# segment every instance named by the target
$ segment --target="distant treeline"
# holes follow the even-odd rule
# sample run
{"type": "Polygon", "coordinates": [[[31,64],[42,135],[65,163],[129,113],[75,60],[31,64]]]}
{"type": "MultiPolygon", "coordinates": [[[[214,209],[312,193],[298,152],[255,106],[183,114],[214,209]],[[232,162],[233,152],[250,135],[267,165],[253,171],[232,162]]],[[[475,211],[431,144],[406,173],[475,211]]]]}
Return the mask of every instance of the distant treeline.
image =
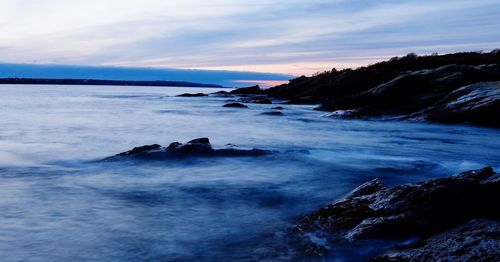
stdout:
{"type": "Polygon", "coordinates": [[[136,81],[114,80],[107,80],[85,79],[50,79],[28,78],[0,78],[0,84],[22,84],[45,85],[105,85],[128,86],[161,86],[184,87],[223,87],[219,85],[208,84],[204,84],[188,82],[180,81],[136,81]]]}
{"type": "Polygon", "coordinates": [[[500,64],[500,50],[496,49],[491,52],[467,52],[441,55],[435,54],[423,56],[418,56],[413,53],[400,57],[394,57],[387,61],[377,63],[369,66],[352,69],[348,69],[338,70],[334,68],[331,71],[319,72],[310,77],[302,76],[292,80],[287,84],[268,89],[264,92],[277,98],[290,99],[298,99],[302,97],[309,96],[320,98],[329,99],[358,94],[393,79],[404,72],[426,69],[432,69],[452,64],[472,65],[495,64],[500,64]]]}

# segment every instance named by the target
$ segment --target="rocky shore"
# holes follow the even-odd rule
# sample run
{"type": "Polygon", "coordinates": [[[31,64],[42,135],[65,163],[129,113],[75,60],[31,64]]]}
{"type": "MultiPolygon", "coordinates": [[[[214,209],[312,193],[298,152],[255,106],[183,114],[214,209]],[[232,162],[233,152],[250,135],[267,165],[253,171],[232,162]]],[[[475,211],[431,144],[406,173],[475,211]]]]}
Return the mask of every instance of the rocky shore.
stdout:
{"type": "Polygon", "coordinates": [[[359,186],[343,199],[327,206],[299,220],[290,235],[304,256],[321,258],[334,257],[338,247],[348,245],[362,245],[363,241],[387,241],[385,246],[371,253],[367,260],[378,261],[500,261],[500,187],[500,175],[494,172],[491,167],[462,173],[456,176],[431,180],[419,183],[388,187],[380,180],[376,179],[359,186]]]}
{"type": "MultiPolygon", "coordinates": [[[[297,257],[307,260],[326,260],[335,259],[337,254],[346,249],[367,250],[349,261],[500,261],[500,176],[490,166],[482,169],[465,172],[451,177],[430,180],[418,183],[389,187],[379,179],[372,180],[355,189],[343,199],[299,219],[285,236],[297,257]]],[[[223,91],[206,95],[230,98],[223,107],[246,108],[251,104],[272,105],[260,115],[273,116],[287,116],[280,111],[286,108],[272,104],[318,104],[316,109],[329,112],[326,116],[351,119],[379,119],[425,121],[445,123],[465,123],[500,128],[500,51],[494,51],[489,53],[465,53],[420,57],[412,55],[353,70],[334,70],[310,77],[300,77],[287,84],[264,90],[257,86],[237,89],[230,92],[223,91]]],[[[262,150],[237,150],[233,148],[213,149],[207,139],[190,141],[186,144],[174,143],[166,148],[156,145],[143,148],[136,148],[113,157],[148,157],[159,154],[161,158],[173,156],[256,156],[268,153],[262,150]]],[[[183,96],[205,96],[205,94],[184,94],[183,96]]]]}
{"type": "Polygon", "coordinates": [[[330,112],[330,117],[368,119],[419,120],[453,123],[468,123],[487,126],[500,127],[500,118],[496,117],[500,109],[500,52],[496,50],[489,53],[461,53],[438,56],[438,55],[420,57],[413,54],[353,70],[347,69],[339,71],[335,69],[310,77],[303,76],[292,80],[287,84],[263,90],[257,86],[237,89],[227,94],[245,96],[240,102],[268,101],[265,97],[284,100],[287,104],[315,104],[320,105],[315,109],[330,112]]]}

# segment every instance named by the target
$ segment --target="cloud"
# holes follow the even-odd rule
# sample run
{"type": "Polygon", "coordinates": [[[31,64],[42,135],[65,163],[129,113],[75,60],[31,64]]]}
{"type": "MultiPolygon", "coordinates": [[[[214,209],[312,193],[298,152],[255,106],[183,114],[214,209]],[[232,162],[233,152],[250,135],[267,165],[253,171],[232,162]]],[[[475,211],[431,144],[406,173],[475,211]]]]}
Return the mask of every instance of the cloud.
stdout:
{"type": "Polygon", "coordinates": [[[0,42],[9,49],[0,49],[0,61],[8,62],[160,67],[249,70],[254,71],[268,71],[298,75],[331,68],[366,64],[382,59],[411,52],[448,52],[485,49],[490,50],[500,46],[500,21],[497,17],[500,12],[500,0],[446,0],[440,1],[420,0],[399,1],[391,0],[372,1],[352,0],[313,0],[309,1],[285,0],[257,0],[253,1],[233,0],[198,1],[194,0],[174,1],[147,0],[141,1],[96,0],[78,1],[48,0],[44,1],[26,0],[5,0],[0,3],[0,42]]]}

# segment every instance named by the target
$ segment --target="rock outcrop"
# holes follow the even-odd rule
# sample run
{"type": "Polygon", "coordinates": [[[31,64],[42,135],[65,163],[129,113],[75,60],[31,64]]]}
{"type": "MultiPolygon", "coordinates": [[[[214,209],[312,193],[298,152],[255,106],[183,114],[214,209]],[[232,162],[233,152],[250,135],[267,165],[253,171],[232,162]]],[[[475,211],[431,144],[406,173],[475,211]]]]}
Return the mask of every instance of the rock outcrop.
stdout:
{"type": "Polygon", "coordinates": [[[234,157],[257,156],[262,156],[270,153],[269,151],[258,149],[241,149],[232,145],[225,148],[217,149],[213,148],[208,138],[198,138],[185,143],[173,142],[167,148],[157,144],[141,146],[105,159],[103,161],[110,161],[130,158],[143,159],[150,159],[161,160],[194,157],[234,157]]]}
{"type": "Polygon", "coordinates": [[[481,261],[500,261],[500,222],[496,220],[477,219],[479,220],[472,220],[464,224],[450,230],[435,235],[424,241],[420,241],[406,247],[402,247],[389,251],[382,255],[372,260],[373,262],[380,261],[390,262],[413,261],[451,261],[458,262],[481,261]]]}
{"type": "Polygon", "coordinates": [[[221,90],[221,91],[216,92],[208,94],[212,96],[223,97],[231,97],[234,95],[229,94],[229,92],[221,90]]]}
{"type": "MultiPolygon", "coordinates": [[[[500,80],[500,65],[483,65],[479,66],[457,65],[449,65],[435,69],[426,69],[413,72],[408,72],[401,75],[388,82],[386,82],[360,94],[333,99],[326,103],[322,104],[318,109],[330,111],[345,110],[355,110],[356,114],[349,116],[354,117],[377,117],[386,115],[393,116],[403,116],[416,115],[425,110],[432,107],[440,107],[444,99],[448,96],[456,97],[452,93],[464,86],[473,84],[484,81],[500,80]]],[[[487,92],[482,95],[491,95],[487,92]]]]}
{"type": "Polygon", "coordinates": [[[344,118],[381,119],[403,120],[410,119],[446,122],[469,123],[492,126],[500,126],[500,118],[492,118],[490,112],[497,109],[497,99],[494,92],[476,86],[463,88],[467,86],[485,82],[500,81],[500,54],[497,49],[489,53],[483,52],[471,52],[441,55],[418,56],[411,53],[403,57],[395,57],[390,60],[355,69],[331,70],[316,74],[310,77],[303,76],[293,79],[289,83],[263,90],[254,87],[234,90],[233,93],[267,95],[273,98],[284,100],[289,104],[321,104],[317,109],[332,112],[330,116],[344,118]],[[463,96],[460,92],[469,91],[474,88],[467,100],[472,99],[478,101],[473,103],[455,101],[452,106],[448,106],[458,95],[463,96]]]}
{"type": "Polygon", "coordinates": [[[183,93],[185,94],[181,94],[176,97],[204,97],[209,95],[202,93],[183,93]]]}
{"type": "Polygon", "coordinates": [[[259,87],[261,86],[257,85],[255,86],[240,88],[236,89],[228,93],[233,94],[262,94],[265,92],[259,87]]]}
{"type": "Polygon", "coordinates": [[[256,96],[252,96],[240,98],[238,101],[243,103],[247,103],[264,104],[272,104],[272,100],[267,97],[268,96],[257,95],[256,96]]]}
{"type": "MultiPolygon", "coordinates": [[[[334,252],[337,244],[346,242],[354,244],[362,240],[390,240],[403,242],[409,239],[427,239],[427,243],[435,245],[441,240],[460,237],[455,232],[463,232],[459,230],[446,231],[463,224],[465,228],[472,228],[467,222],[473,219],[486,218],[497,221],[500,217],[500,175],[495,173],[492,168],[488,167],[483,169],[467,172],[451,177],[431,180],[424,182],[391,187],[387,187],[383,182],[377,179],[362,185],[350,193],[345,199],[325,207],[318,211],[299,220],[297,224],[293,229],[293,234],[300,244],[304,254],[314,256],[327,256],[329,252],[334,252]],[[320,245],[316,239],[323,239],[320,245]]],[[[388,257],[404,256],[426,251],[425,246],[410,252],[404,253],[386,253],[388,257]]],[[[457,242],[439,243],[440,247],[463,249],[455,245],[461,243],[457,242]]],[[[495,226],[491,226],[496,238],[493,245],[499,246],[498,221],[495,226]]],[[[487,249],[479,249],[485,257],[489,257],[496,250],[487,249]]],[[[470,236],[481,236],[481,232],[477,234],[472,230],[470,236]]],[[[417,256],[403,261],[417,261],[417,256]]],[[[473,241],[481,241],[479,237],[473,241]]],[[[475,228],[485,228],[479,225],[475,228]]],[[[470,254],[464,254],[464,258],[470,254]]]]}
{"type": "Polygon", "coordinates": [[[449,122],[462,122],[479,124],[484,125],[500,127],[500,82],[488,82],[470,85],[460,88],[452,92],[442,100],[438,102],[433,106],[423,111],[422,114],[424,118],[432,121],[449,122]]]}
{"type": "Polygon", "coordinates": [[[240,108],[247,108],[249,107],[245,105],[240,103],[234,102],[232,103],[228,103],[222,106],[225,107],[240,108]]]}

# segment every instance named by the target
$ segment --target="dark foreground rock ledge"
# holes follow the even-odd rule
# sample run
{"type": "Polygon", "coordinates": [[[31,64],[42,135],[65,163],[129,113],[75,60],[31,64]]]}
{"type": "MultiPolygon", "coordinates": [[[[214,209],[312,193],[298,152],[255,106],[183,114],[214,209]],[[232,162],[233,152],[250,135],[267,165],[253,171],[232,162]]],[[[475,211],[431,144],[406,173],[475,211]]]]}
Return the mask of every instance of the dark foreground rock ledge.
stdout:
{"type": "Polygon", "coordinates": [[[388,240],[401,244],[406,242],[406,246],[395,248],[398,244],[392,245],[393,250],[379,250],[372,258],[378,261],[449,261],[447,257],[452,257],[454,261],[500,261],[500,223],[500,175],[494,172],[490,166],[479,170],[465,172],[456,176],[388,188],[381,180],[374,180],[360,186],[345,198],[299,220],[293,230],[292,236],[305,256],[325,257],[335,253],[335,248],[340,245],[356,245],[365,240],[388,240]]]}
{"type": "Polygon", "coordinates": [[[500,261],[500,223],[498,220],[476,219],[452,229],[433,236],[426,240],[404,248],[402,247],[389,251],[371,261],[388,261],[392,262],[405,261],[496,261],[500,261]]]}
{"type": "Polygon", "coordinates": [[[256,156],[262,156],[270,153],[269,151],[258,149],[241,149],[234,146],[230,146],[219,149],[214,149],[210,143],[209,138],[198,138],[183,144],[178,142],[171,143],[168,147],[164,147],[158,144],[148,145],[133,148],[133,149],[105,159],[103,161],[111,161],[129,158],[164,160],[172,158],[204,157],[233,157],[256,156]]]}

